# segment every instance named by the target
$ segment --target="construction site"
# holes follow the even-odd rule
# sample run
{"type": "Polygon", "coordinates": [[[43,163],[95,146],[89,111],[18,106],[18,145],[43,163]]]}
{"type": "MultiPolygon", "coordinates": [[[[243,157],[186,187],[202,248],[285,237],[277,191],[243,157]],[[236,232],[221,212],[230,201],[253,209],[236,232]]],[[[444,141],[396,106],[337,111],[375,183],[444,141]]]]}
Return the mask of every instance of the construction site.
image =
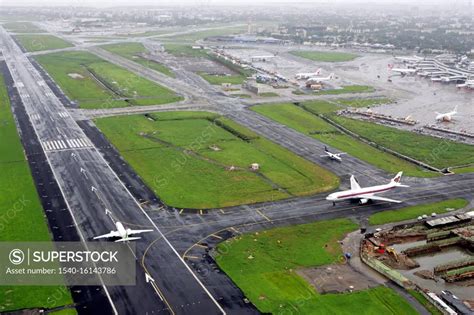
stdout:
{"type": "Polygon", "coordinates": [[[439,218],[432,217],[420,218],[417,222],[395,226],[389,229],[367,234],[361,245],[361,258],[368,265],[407,290],[417,290],[441,310],[449,312],[448,308],[462,314],[466,313],[471,314],[474,308],[474,211],[462,214],[456,214],[439,218]]]}

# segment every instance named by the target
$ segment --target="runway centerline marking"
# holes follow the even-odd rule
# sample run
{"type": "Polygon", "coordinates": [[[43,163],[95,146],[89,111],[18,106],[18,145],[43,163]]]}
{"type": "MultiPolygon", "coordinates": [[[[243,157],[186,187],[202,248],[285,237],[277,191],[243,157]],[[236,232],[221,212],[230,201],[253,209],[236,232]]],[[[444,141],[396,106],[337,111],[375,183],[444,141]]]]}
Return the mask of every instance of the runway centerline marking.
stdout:
{"type": "Polygon", "coordinates": [[[269,222],[273,221],[272,220],[262,212],[258,209],[255,209],[256,212],[265,219],[269,222]]]}

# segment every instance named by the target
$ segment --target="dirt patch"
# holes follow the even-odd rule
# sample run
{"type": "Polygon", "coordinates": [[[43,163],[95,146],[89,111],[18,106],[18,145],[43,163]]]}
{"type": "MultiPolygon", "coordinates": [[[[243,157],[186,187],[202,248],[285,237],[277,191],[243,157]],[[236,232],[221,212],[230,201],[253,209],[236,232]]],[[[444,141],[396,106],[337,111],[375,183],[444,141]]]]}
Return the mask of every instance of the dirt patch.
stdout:
{"type": "Polygon", "coordinates": [[[80,74],[76,73],[68,73],[68,75],[70,78],[77,79],[81,79],[85,78],[80,74]]]}
{"type": "Polygon", "coordinates": [[[296,272],[312,285],[320,294],[331,293],[339,293],[363,290],[378,286],[379,284],[359,273],[346,264],[335,264],[317,268],[308,268],[300,269],[296,272]]]}

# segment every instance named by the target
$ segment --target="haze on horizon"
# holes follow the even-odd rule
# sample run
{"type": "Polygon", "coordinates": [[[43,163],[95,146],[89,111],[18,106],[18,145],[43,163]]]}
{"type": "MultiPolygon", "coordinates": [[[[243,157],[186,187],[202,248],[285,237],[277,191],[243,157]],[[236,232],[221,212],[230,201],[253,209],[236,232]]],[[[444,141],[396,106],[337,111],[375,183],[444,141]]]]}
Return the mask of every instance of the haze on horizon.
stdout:
{"type": "Polygon", "coordinates": [[[49,6],[96,7],[138,6],[188,5],[236,5],[243,4],[241,5],[280,4],[296,5],[299,4],[329,4],[358,3],[383,4],[406,5],[410,6],[417,5],[452,5],[454,1],[460,4],[470,4],[471,0],[457,0],[448,2],[441,0],[419,0],[415,2],[411,0],[358,0],[354,1],[348,0],[300,0],[296,1],[286,0],[165,0],[158,3],[154,0],[138,0],[134,1],[124,0],[104,0],[99,2],[95,0],[7,0],[0,0],[0,6],[30,6],[34,7],[49,6]]]}

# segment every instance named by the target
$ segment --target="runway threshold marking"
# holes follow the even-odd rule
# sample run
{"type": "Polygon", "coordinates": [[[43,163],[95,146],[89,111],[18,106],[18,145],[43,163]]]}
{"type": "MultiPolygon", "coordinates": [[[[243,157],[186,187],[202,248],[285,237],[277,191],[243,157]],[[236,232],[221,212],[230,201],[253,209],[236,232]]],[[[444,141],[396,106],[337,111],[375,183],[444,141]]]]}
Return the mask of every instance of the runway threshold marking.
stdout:
{"type": "Polygon", "coordinates": [[[256,212],[265,219],[269,222],[273,221],[272,220],[262,212],[258,209],[255,209],[256,212]]]}

